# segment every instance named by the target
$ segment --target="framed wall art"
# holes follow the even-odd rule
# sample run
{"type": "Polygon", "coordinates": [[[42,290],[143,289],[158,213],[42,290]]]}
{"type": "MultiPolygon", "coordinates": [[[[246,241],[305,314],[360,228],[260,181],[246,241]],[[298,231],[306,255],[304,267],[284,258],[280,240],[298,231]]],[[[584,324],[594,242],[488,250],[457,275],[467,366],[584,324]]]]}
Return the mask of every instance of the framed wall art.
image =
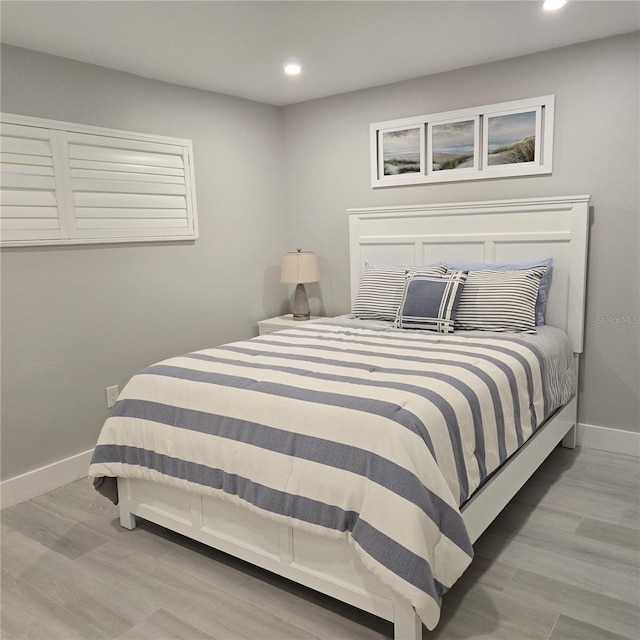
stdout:
{"type": "Polygon", "coordinates": [[[552,95],[370,124],[371,162],[372,187],[378,187],[531,175],[550,174],[552,170],[554,99],[552,95]]]}
{"type": "Polygon", "coordinates": [[[459,176],[461,172],[476,171],[478,167],[479,151],[479,117],[475,117],[431,122],[427,124],[428,130],[428,144],[430,163],[430,172],[434,175],[455,175],[459,176]]]}
{"type": "Polygon", "coordinates": [[[410,178],[424,173],[424,127],[420,126],[398,127],[379,131],[378,144],[380,151],[377,158],[379,163],[378,171],[383,177],[410,178]]]}
{"type": "Polygon", "coordinates": [[[483,151],[483,164],[489,171],[512,175],[513,170],[520,171],[524,165],[538,167],[541,151],[541,142],[540,135],[541,131],[542,109],[538,108],[486,114],[484,118],[483,151]]]}

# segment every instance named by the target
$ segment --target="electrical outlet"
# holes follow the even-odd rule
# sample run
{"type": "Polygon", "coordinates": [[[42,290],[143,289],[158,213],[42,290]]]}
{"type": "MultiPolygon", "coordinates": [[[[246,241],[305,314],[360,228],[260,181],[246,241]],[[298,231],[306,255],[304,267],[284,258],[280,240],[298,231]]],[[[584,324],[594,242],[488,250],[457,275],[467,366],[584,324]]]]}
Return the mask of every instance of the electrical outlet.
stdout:
{"type": "Polygon", "coordinates": [[[119,393],[119,389],[118,385],[114,385],[106,388],[107,408],[112,408],[115,404],[117,400],[119,393]]]}

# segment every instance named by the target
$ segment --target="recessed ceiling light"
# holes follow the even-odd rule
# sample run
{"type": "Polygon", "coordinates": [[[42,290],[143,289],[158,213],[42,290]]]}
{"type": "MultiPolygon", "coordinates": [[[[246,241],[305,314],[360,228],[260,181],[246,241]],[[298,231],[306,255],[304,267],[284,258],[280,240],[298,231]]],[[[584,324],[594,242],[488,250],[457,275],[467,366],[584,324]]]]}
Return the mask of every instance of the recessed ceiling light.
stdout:
{"type": "Polygon", "coordinates": [[[567,0],[545,0],[543,5],[543,9],[547,11],[553,11],[557,10],[561,8],[566,4],[567,0]]]}
{"type": "Polygon", "coordinates": [[[291,75],[296,75],[300,74],[302,69],[300,64],[296,63],[289,63],[285,65],[284,70],[286,74],[291,75]]]}

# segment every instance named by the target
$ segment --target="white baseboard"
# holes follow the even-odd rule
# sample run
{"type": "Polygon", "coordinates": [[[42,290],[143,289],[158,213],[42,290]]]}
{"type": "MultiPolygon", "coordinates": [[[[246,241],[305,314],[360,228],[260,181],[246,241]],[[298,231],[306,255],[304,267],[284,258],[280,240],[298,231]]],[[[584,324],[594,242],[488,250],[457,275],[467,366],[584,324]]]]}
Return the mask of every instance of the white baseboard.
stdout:
{"type": "Polygon", "coordinates": [[[579,423],[577,433],[577,443],[580,447],[596,449],[640,457],[640,433],[624,430],[579,423]]]}
{"type": "Polygon", "coordinates": [[[0,503],[2,508],[14,505],[46,493],[87,476],[89,464],[93,453],[93,449],[86,451],[15,477],[0,482],[0,503]]]}

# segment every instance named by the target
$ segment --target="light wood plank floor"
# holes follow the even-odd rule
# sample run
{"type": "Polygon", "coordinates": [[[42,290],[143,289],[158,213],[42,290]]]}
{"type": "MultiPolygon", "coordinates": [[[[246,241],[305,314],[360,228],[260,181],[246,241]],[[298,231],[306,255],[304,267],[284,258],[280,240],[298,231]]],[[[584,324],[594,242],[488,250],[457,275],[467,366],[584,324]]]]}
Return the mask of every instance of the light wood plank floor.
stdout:
{"type": "MultiPolygon", "coordinates": [[[[380,640],[392,637],[392,625],[142,521],[134,532],[119,527],[117,509],[94,491],[86,479],[2,511],[2,639],[43,639],[200,640],[211,639],[301,639],[322,638],[380,640]]],[[[476,544],[476,559],[463,577],[444,598],[442,621],[435,632],[424,631],[424,640],[480,639],[503,640],[615,640],[640,638],[640,463],[637,458],[592,450],[570,450],[558,448],[476,544]]]]}

